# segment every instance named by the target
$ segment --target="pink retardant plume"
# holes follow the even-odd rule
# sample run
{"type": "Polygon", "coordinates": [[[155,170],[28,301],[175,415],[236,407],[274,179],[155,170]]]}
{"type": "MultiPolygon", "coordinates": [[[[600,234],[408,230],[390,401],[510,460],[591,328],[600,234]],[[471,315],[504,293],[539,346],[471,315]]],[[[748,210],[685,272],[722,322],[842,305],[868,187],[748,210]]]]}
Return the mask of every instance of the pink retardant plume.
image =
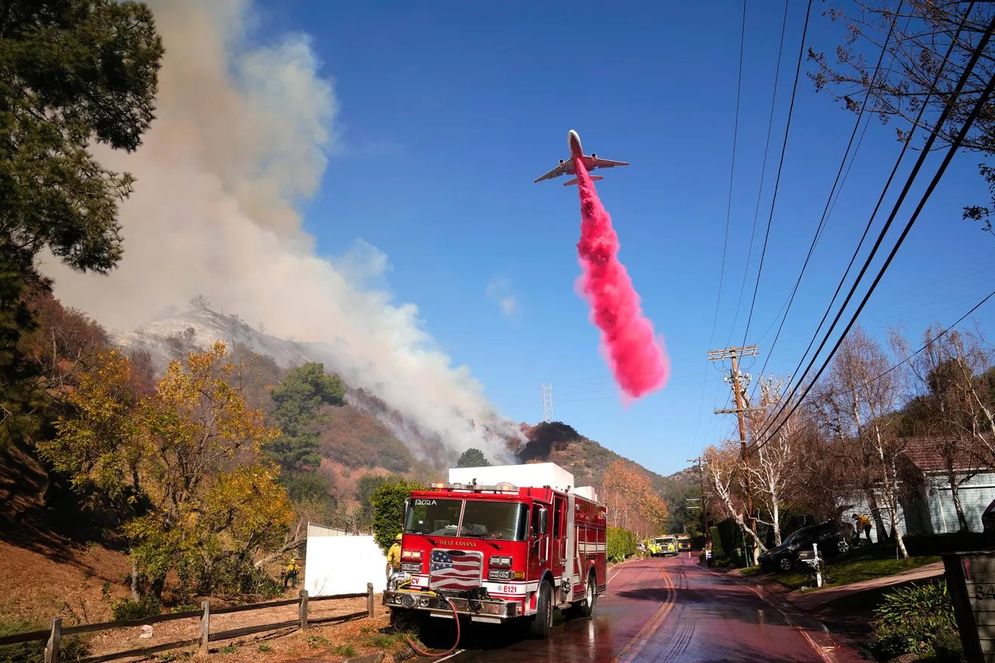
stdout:
{"type": "Polygon", "coordinates": [[[610,217],[598,197],[593,183],[581,159],[574,159],[582,214],[581,238],[578,244],[578,251],[582,268],[581,287],[591,306],[593,320],[602,333],[602,343],[616,380],[625,394],[632,398],[638,398],[665,385],[671,373],[669,359],[655,336],[653,325],[642,313],[639,299],[625,268],[618,260],[619,242],[610,217]]]}

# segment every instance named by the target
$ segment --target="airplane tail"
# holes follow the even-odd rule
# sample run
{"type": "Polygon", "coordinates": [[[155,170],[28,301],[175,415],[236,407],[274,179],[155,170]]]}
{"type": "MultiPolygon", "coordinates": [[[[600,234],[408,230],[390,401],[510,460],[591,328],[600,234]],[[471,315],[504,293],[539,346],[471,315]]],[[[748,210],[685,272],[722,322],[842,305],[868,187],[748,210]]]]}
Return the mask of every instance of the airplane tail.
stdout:
{"type": "MultiPolygon", "coordinates": [[[[574,178],[564,183],[564,186],[578,185],[578,179],[574,178]]],[[[602,180],[605,179],[601,176],[589,176],[592,181],[602,180]]]]}

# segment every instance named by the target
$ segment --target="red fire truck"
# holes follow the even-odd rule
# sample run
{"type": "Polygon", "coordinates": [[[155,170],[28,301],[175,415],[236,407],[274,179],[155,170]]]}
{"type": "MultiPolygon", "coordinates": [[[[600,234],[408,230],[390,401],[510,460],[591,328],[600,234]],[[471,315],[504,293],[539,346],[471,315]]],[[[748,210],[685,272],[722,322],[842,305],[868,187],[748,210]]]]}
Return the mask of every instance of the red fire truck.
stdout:
{"type": "Polygon", "coordinates": [[[555,607],[588,617],[593,613],[598,595],[606,591],[606,512],[591,488],[574,488],[572,475],[551,463],[539,464],[450,470],[450,484],[434,484],[430,490],[413,492],[407,502],[403,530],[400,572],[392,576],[382,602],[391,609],[393,622],[410,624],[413,618],[422,629],[432,629],[433,617],[454,619],[454,613],[473,622],[527,624],[532,637],[547,637],[555,607]],[[488,483],[499,476],[504,481],[488,483]],[[508,481],[518,477],[519,485],[508,481]]]}

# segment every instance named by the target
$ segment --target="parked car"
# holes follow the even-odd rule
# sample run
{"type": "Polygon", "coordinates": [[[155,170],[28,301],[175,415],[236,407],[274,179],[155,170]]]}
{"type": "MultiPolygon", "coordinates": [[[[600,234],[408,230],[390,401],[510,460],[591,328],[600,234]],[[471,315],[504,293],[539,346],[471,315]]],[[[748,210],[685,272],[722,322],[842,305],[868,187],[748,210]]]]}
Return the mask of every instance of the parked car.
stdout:
{"type": "Polygon", "coordinates": [[[766,570],[775,570],[785,572],[792,570],[797,564],[799,559],[799,552],[803,550],[810,550],[813,544],[817,544],[821,555],[828,557],[849,550],[850,545],[847,541],[842,527],[839,522],[831,520],[819,524],[803,527],[790,534],[779,546],[769,549],[760,555],[759,560],[762,568],[766,570]]]}

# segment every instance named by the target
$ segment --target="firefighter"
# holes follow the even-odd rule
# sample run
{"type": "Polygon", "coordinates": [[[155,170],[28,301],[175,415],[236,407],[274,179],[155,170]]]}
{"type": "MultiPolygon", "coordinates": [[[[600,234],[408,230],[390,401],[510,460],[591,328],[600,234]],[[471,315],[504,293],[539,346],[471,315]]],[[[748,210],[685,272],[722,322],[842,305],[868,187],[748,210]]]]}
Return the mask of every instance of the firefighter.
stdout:
{"type": "Polygon", "coordinates": [[[865,514],[860,514],[854,513],[852,516],[856,532],[856,539],[859,543],[860,533],[863,530],[867,542],[870,543],[871,521],[869,517],[865,514]]]}
{"type": "Polygon", "coordinates": [[[396,535],[395,540],[388,550],[387,557],[386,574],[388,578],[395,572],[400,571],[401,544],[402,536],[400,533],[396,535]]]}
{"type": "Polygon", "coordinates": [[[292,555],[288,558],[288,562],[283,575],[283,589],[286,590],[289,584],[293,587],[297,586],[299,574],[299,567],[297,561],[296,556],[292,555]]]}

